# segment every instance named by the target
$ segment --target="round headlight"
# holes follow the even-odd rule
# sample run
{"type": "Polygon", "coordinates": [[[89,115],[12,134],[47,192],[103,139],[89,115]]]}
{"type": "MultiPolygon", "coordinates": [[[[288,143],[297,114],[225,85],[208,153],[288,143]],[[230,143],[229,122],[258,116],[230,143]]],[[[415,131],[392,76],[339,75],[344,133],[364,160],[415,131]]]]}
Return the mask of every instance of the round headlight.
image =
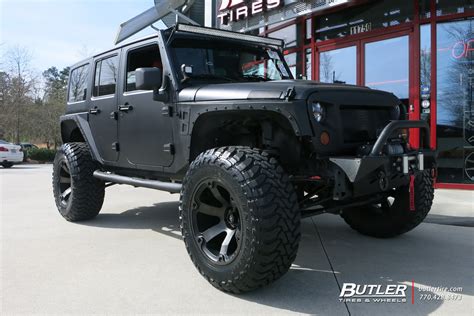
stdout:
{"type": "Polygon", "coordinates": [[[318,122],[322,122],[324,119],[326,115],[326,110],[323,105],[322,105],[318,102],[312,104],[312,109],[313,115],[316,121],[318,122]]]}

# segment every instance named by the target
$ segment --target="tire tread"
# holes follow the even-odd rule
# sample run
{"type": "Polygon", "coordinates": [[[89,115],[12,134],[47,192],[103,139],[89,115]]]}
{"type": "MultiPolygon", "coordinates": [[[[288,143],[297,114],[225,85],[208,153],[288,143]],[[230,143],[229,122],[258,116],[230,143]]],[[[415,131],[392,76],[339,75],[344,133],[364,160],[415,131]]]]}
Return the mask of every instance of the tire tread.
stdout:
{"type": "Polygon", "coordinates": [[[300,213],[297,206],[297,199],[293,186],[285,172],[276,159],[264,151],[245,147],[223,147],[209,150],[201,154],[192,163],[183,184],[183,191],[186,186],[186,179],[196,169],[206,165],[214,165],[227,170],[234,169],[234,173],[239,184],[250,188],[251,196],[247,196],[250,208],[253,212],[251,216],[257,230],[251,238],[257,238],[259,242],[251,242],[251,256],[245,259],[246,263],[243,270],[231,279],[225,280],[215,280],[208,276],[198,263],[189,248],[192,236],[183,229],[186,215],[183,209],[183,193],[181,196],[179,209],[182,233],[187,250],[194,264],[201,274],[214,286],[223,291],[234,293],[240,293],[250,291],[264,286],[274,281],[287,272],[296,256],[300,237],[300,213]]]}

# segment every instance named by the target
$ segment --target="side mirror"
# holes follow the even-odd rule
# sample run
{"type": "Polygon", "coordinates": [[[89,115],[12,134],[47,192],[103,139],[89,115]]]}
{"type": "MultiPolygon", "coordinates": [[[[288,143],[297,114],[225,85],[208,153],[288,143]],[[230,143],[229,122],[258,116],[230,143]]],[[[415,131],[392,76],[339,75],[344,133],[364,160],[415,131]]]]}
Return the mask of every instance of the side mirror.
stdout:
{"type": "Polygon", "coordinates": [[[136,88],[139,90],[156,90],[160,88],[162,84],[162,70],[158,68],[139,68],[135,70],[136,84],[136,88]]]}

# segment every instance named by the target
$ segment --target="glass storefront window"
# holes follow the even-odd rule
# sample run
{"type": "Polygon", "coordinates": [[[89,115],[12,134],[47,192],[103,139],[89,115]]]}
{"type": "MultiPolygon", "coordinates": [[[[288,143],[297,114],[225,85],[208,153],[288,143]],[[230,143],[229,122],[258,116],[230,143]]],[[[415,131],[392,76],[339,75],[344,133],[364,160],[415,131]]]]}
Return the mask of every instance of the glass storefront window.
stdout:
{"type": "Polygon", "coordinates": [[[306,20],[306,27],[305,25],[306,29],[306,38],[307,40],[312,38],[312,34],[313,32],[311,18],[307,19],[306,20]]]}
{"type": "Polygon", "coordinates": [[[431,26],[428,24],[421,26],[420,31],[420,85],[423,87],[430,87],[431,83],[431,26]]]}
{"type": "Polygon", "coordinates": [[[409,94],[409,40],[408,36],[394,38],[366,44],[365,49],[365,85],[374,89],[382,90],[392,92],[406,104],[408,104],[409,94]]]}
{"type": "Polygon", "coordinates": [[[306,79],[308,80],[312,80],[312,53],[311,49],[307,49],[305,54],[306,58],[305,57],[306,61],[306,79]]]}
{"type": "Polygon", "coordinates": [[[332,83],[336,82],[350,84],[357,84],[357,53],[356,45],[351,47],[343,48],[320,53],[320,82],[332,83]]]}
{"type": "Polygon", "coordinates": [[[413,17],[413,12],[414,6],[412,1],[400,0],[392,0],[390,1],[380,1],[356,7],[316,18],[315,23],[316,40],[321,41],[343,37],[367,32],[375,29],[393,26],[412,21],[413,17]]]}
{"type": "Polygon", "coordinates": [[[439,154],[438,161],[438,181],[446,183],[474,183],[474,107],[473,103],[474,65],[474,19],[437,24],[437,142],[439,154]]]}
{"type": "Polygon", "coordinates": [[[431,16],[431,0],[419,0],[419,5],[420,17],[423,18],[430,18],[431,16]]]}
{"type": "Polygon", "coordinates": [[[439,16],[447,15],[452,14],[457,14],[470,12],[474,12],[474,2],[471,0],[437,0],[436,3],[436,15],[439,16]]]}
{"type": "Polygon", "coordinates": [[[268,37],[271,37],[280,39],[284,40],[285,45],[285,49],[286,48],[294,47],[300,44],[300,37],[301,37],[299,33],[300,25],[299,23],[295,24],[292,24],[281,29],[273,32],[268,33],[268,37]]]}
{"type": "MultiPolygon", "coordinates": [[[[420,97],[421,101],[425,101],[431,102],[431,95],[432,91],[431,86],[431,25],[427,24],[420,27],[420,97]]],[[[430,116],[431,112],[431,105],[428,107],[421,107],[421,119],[429,121],[430,116]]]]}
{"type": "Polygon", "coordinates": [[[297,53],[292,53],[284,56],[287,63],[294,78],[297,78],[297,53]]]}

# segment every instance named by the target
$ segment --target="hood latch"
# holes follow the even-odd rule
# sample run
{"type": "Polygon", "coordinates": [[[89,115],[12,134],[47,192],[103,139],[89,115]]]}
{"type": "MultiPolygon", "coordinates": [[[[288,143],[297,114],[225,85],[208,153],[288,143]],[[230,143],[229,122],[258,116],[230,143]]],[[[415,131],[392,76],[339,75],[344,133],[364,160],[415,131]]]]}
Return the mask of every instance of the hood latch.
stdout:
{"type": "Polygon", "coordinates": [[[289,101],[293,99],[296,95],[295,87],[293,85],[292,87],[288,87],[286,93],[282,95],[281,99],[284,100],[289,101]]]}

